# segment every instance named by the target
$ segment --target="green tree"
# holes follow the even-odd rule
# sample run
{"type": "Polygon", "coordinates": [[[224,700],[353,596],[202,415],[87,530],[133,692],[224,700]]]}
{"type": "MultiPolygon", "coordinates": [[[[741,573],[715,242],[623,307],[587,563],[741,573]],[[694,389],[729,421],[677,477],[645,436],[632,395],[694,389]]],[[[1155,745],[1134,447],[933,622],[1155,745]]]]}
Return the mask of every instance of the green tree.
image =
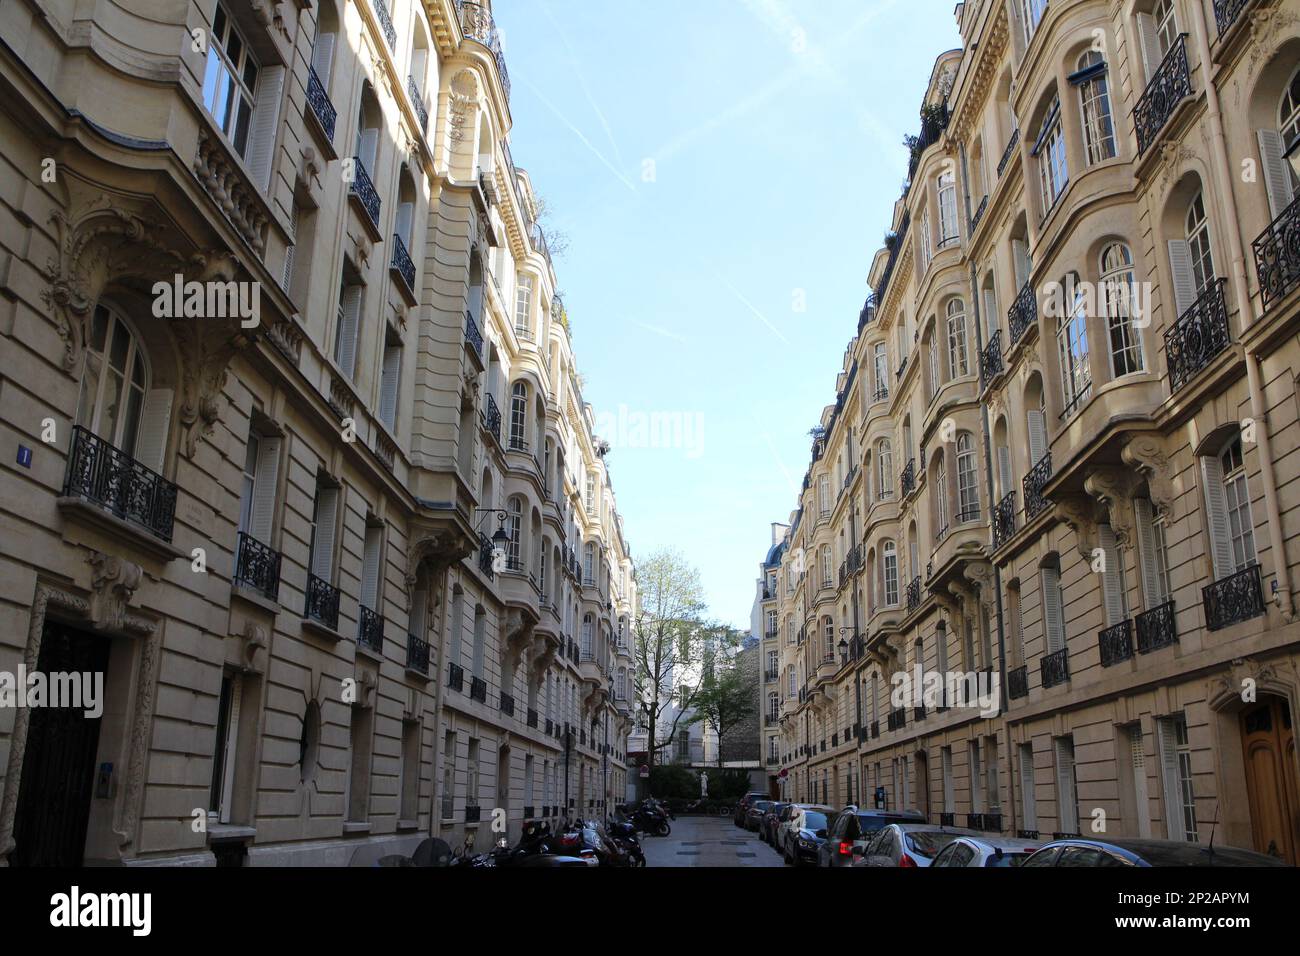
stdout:
{"type": "Polygon", "coordinates": [[[693,701],[693,713],[688,722],[705,724],[713,729],[718,739],[718,766],[722,764],[722,743],[729,731],[755,714],[756,710],[755,691],[745,677],[737,656],[741,640],[741,633],[729,627],[713,627],[705,641],[705,659],[701,683],[693,701]]]}

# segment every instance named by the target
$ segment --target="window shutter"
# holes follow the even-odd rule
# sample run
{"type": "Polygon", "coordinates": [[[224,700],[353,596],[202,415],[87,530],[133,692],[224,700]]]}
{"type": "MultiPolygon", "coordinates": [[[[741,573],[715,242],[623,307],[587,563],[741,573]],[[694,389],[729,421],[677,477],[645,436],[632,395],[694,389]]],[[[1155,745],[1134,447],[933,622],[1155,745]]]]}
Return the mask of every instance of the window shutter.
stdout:
{"type": "Polygon", "coordinates": [[[378,128],[361,129],[358,134],[358,152],[357,157],[373,181],[376,175],[375,166],[378,142],[378,128]]]}
{"type": "Polygon", "coordinates": [[[1048,453],[1045,417],[1043,410],[1030,410],[1027,414],[1030,460],[1031,468],[1039,462],[1048,453]]]}
{"type": "Polygon", "coordinates": [[[1065,646],[1064,638],[1063,611],[1059,571],[1053,568],[1043,568],[1041,572],[1041,580],[1043,591],[1042,600],[1044,627],[1047,653],[1055,653],[1065,646]]]}
{"type": "Polygon", "coordinates": [[[1103,593],[1108,627],[1118,625],[1127,619],[1126,605],[1121,564],[1122,557],[1112,528],[1108,525],[1098,525],[1098,542],[1104,554],[1105,566],[1103,574],[1103,593]]]}
{"type": "Polygon", "coordinates": [[[1137,25],[1139,41],[1141,45],[1145,68],[1145,75],[1148,83],[1154,75],[1163,59],[1161,55],[1154,21],[1152,15],[1140,12],[1137,16],[1137,25]]]}
{"type": "Polygon", "coordinates": [[[221,756],[224,764],[222,775],[222,792],[220,796],[220,804],[219,819],[221,823],[230,823],[233,787],[236,765],[236,756],[243,681],[239,676],[231,677],[232,683],[224,752],[221,756]]]}
{"type": "Polygon", "coordinates": [[[1271,216],[1276,219],[1290,204],[1294,196],[1291,179],[1291,174],[1285,159],[1286,145],[1280,133],[1273,129],[1258,129],[1257,134],[1260,153],[1271,216]]]}
{"type": "Polygon", "coordinates": [[[985,323],[990,337],[999,330],[999,317],[997,309],[997,300],[995,290],[986,288],[983,292],[983,305],[985,316],[985,323]]]}
{"type": "Polygon", "coordinates": [[[365,531],[360,599],[361,604],[378,613],[377,601],[378,597],[381,556],[382,529],[376,526],[367,526],[365,531]]]}
{"type": "Polygon", "coordinates": [[[390,429],[395,428],[395,416],[399,387],[402,350],[401,345],[390,345],[385,348],[379,412],[381,420],[390,429]]]}
{"type": "Polygon", "coordinates": [[[281,282],[282,288],[286,292],[290,291],[291,287],[294,265],[295,245],[291,244],[287,247],[281,282]]]}
{"type": "Polygon", "coordinates": [[[277,498],[278,469],[282,440],[279,436],[260,439],[255,469],[255,474],[249,534],[261,543],[269,545],[272,537],[274,511],[277,498]]]}
{"type": "Polygon", "coordinates": [[[341,316],[339,331],[339,339],[336,345],[336,359],[342,371],[351,380],[355,376],[356,350],[363,288],[359,285],[348,285],[343,291],[340,304],[341,316]]]}
{"type": "Polygon", "coordinates": [[[1062,832],[1078,832],[1078,820],[1074,779],[1074,754],[1070,742],[1062,738],[1055,740],[1057,762],[1058,822],[1062,832]]]}
{"type": "Polygon", "coordinates": [[[1136,498],[1133,502],[1145,605],[1148,610],[1163,604],[1167,599],[1159,571],[1159,564],[1156,551],[1157,547],[1152,506],[1147,498],[1136,498]]]}
{"type": "Polygon", "coordinates": [[[312,545],[311,566],[311,573],[327,582],[331,582],[333,562],[334,545],[339,489],[332,487],[318,487],[315,514],[315,525],[312,545]]]}
{"type": "Polygon", "coordinates": [[[1020,750],[1020,779],[1023,813],[1025,829],[1037,829],[1035,779],[1033,763],[1033,755],[1032,744],[1022,744],[1020,750]]]}
{"type": "Polygon", "coordinates": [[[1000,487],[1000,492],[1003,497],[1014,489],[1011,466],[1010,450],[1008,446],[999,446],[997,450],[997,457],[1000,487]]]}
{"type": "Polygon", "coordinates": [[[1206,507],[1207,532],[1210,541],[1212,566],[1216,581],[1234,574],[1236,568],[1229,535],[1226,497],[1223,481],[1222,463],[1217,457],[1204,455],[1201,459],[1202,477],[1206,507]]]}
{"type": "Polygon", "coordinates": [[[262,192],[269,192],[285,73],[284,66],[271,66],[263,69],[257,83],[256,102],[252,119],[248,150],[248,168],[254,183],[262,192]]]}
{"type": "Polygon", "coordinates": [[[330,85],[333,51],[336,38],[335,34],[326,33],[318,35],[315,41],[312,54],[312,66],[327,94],[330,85]]]}
{"type": "Polygon", "coordinates": [[[413,215],[413,204],[406,202],[399,204],[397,208],[394,228],[396,233],[407,247],[409,252],[413,241],[411,230],[413,215]]]}
{"type": "Polygon", "coordinates": [[[1028,253],[1027,244],[1022,240],[1017,239],[1012,241],[1013,253],[1013,261],[1018,292],[1029,279],[1032,269],[1032,265],[1028,253]]]}
{"type": "MultiPolygon", "coordinates": [[[[1181,316],[1194,305],[1197,295],[1193,273],[1189,243],[1184,240],[1169,240],[1168,245],[1174,288],[1174,295],[1177,314],[1174,318],[1181,316]]],[[[1172,326],[1172,318],[1165,324],[1172,326]]]]}
{"type": "Polygon", "coordinates": [[[423,588],[414,592],[412,603],[409,613],[408,628],[409,632],[422,640],[427,640],[427,593],[423,588]]]}
{"type": "Polygon", "coordinates": [[[1134,725],[1128,732],[1138,827],[1140,837],[1147,838],[1151,837],[1150,824],[1150,812],[1143,737],[1140,726],[1134,725]]]}
{"type": "Polygon", "coordinates": [[[155,388],[147,393],[142,410],[133,457],[146,467],[161,474],[168,439],[170,416],[174,398],[174,390],[170,388],[155,388]]]}
{"type": "Polygon", "coordinates": [[[1166,831],[1167,838],[1171,840],[1184,840],[1184,835],[1181,823],[1182,807],[1179,784],[1177,750],[1173,718],[1159,718],[1157,721],[1162,780],[1164,795],[1166,831]]]}

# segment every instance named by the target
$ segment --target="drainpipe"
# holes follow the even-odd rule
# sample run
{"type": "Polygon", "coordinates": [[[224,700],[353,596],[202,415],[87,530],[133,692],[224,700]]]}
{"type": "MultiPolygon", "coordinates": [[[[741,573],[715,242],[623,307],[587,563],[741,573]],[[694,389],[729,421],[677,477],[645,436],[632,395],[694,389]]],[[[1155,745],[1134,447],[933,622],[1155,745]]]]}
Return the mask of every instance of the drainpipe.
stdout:
{"type": "MultiPolygon", "coordinates": [[[[1194,30],[1205,88],[1214,160],[1226,189],[1220,199],[1218,212],[1225,224],[1232,224],[1226,231],[1231,259],[1231,280],[1235,299],[1238,303],[1242,332],[1261,318],[1249,293],[1244,246],[1240,224],[1234,215],[1237,205],[1234,193],[1235,179],[1229,159],[1218,92],[1210,77],[1212,63],[1204,11],[1200,3],[1191,5],[1194,30]]],[[[1284,543],[1266,406],[1263,396],[1258,356],[1246,351],[1245,360],[1252,417],[1256,424],[1256,446],[1264,492],[1270,547],[1274,556],[1275,576],[1274,602],[1280,609],[1284,623],[1291,623],[1296,617],[1284,543]]]]}
{"type": "MultiPolygon", "coordinates": [[[[855,580],[852,589],[853,626],[854,638],[854,644],[851,650],[855,655],[858,647],[860,620],[857,584],[855,580]]],[[[852,672],[855,694],[855,711],[857,730],[861,729],[863,715],[861,704],[861,687],[858,675],[857,660],[855,656],[855,665],[852,672]]],[[[856,501],[852,501],[851,505],[850,518],[850,540],[856,541],[856,501]]],[[[867,478],[864,474],[864,485],[867,478]]]]}

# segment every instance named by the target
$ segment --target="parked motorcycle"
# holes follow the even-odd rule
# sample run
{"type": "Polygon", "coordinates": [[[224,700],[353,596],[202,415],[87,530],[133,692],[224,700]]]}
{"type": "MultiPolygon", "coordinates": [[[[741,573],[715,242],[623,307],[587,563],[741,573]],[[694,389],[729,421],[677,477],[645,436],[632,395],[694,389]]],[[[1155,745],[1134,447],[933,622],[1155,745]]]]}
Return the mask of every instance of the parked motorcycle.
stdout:
{"type": "Polygon", "coordinates": [[[652,800],[647,800],[638,806],[631,809],[628,815],[628,820],[637,831],[656,836],[667,837],[671,832],[671,826],[668,821],[670,815],[652,800]]]}
{"type": "Polygon", "coordinates": [[[605,828],[609,839],[623,848],[627,853],[633,867],[644,867],[648,865],[634,825],[626,821],[617,821],[611,818],[607,823],[605,828]]]}

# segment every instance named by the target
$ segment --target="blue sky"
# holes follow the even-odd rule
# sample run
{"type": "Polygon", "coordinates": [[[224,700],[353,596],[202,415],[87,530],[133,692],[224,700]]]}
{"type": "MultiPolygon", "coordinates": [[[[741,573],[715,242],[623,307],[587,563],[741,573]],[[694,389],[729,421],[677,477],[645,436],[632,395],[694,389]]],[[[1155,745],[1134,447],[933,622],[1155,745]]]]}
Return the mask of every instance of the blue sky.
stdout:
{"type": "Polygon", "coordinates": [[[959,44],[950,1],[908,0],[500,0],[494,5],[512,83],[512,154],[551,208],[550,225],[568,235],[569,249],[555,267],[573,324],[574,346],[586,398],[600,415],[677,414],[701,427],[677,447],[620,447],[617,434],[607,461],[634,554],[675,546],[700,569],[712,616],[746,627],[759,563],[769,544],[769,523],[789,517],[808,461],[811,429],[834,396],[834,380],[868,290],[865,278],[907,171],[903,134],[917,132],[920,101],[937,55],[959,44]]]}

